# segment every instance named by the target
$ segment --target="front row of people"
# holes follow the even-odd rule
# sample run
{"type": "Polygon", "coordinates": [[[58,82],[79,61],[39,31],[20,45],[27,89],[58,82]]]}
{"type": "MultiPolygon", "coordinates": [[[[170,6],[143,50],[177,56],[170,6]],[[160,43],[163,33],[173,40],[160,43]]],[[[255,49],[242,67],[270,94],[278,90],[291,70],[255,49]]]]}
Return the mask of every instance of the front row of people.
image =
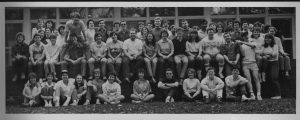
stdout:
{"type": "MultiPolygon", "coordinates": [[[[34,72],[29,74],[29,80],[25,85],[23,92],[23,96],[25,97],[23,104],[27,106],[36,106],[44,103],[44,107],[58,106],[79,105],[88,105],[92,103],[99,104],[103,103],[106,104],[116,104],[125,99],[125,96],[121,94],[121,87],[117,81],[116,73],[109,73],[106,81],[100,78],[101,74],[100,68],[94,69],[94,79],[88,81],[84,80],[80,74],[77,75],[75,79],[68,77],[68,70],[62,70],[62,80],[58,81],[57,83],[53,82],[54,75],[49,73],[46,81],[41,83],[37,81],[37,76],[34,72]]],[[[174,97],[179,94],[181,88],[183,91],[182,97],[184,101],[199,101],[203,98],[204,103],[208,103],[214,99],[217,103],[222,103],[224,85],[226,92],[226,100],[232,100],[236,101],[239,100],[243,101],[256,99],[246,98],[246,86],[249,81],[239,75],[239,69],[234,68],[231,75],[227,76],[224,83],[219,77],[215,76],[215,72],[214,68],[208,68],[207,76],[200,81],[199,79],[195,78],[196,74],[196,70],[192,68],[188,68],[188,77],[183,82],[182,88],[179,87],[179,80],[174,77],[172,69],[166,69],[164,77],[160,79],[157,85],[159,94],[160,92],[164,97],[165,102],[174,102],[174,97]]],[[[134,81],[133,86],[133,92],[130,96],[132,103],[148,102],[153,100],[158,93],[154,93],[151,88],[151,85],[149,81],[145,79],[145,70],[141,68],[138,71],[138,80],[134,81]]]]}

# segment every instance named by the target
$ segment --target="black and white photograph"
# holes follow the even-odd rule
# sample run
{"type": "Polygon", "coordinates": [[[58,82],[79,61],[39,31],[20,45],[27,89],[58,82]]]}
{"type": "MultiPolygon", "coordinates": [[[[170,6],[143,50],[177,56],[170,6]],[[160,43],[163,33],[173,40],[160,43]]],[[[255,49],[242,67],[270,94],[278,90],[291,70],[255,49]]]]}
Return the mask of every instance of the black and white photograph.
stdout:
{"type": "MultiPolygon", "coordinates": [[[[296,47],[300,42],[296,41],[297,17],[296,11],[300,12],[299,4],[264,2],[260,3],[250,2],[246,3],[232,2],[221,3],[185,2],[86,2],[51,2],[46,4],[41,2],[1,3],[1,39],[1,64],[3,69],[1,73],[2,98],[4,119],[31,119],[29,115],[37,115],[33,119],[42,119],[37,116],[49,115],[76,114],[84,115],[81,119],[95,115],[116,115],[126,118],[122,115],[131,115],[138,114],[140,119],[150,119],[149,115],[166,115],[160,119],[171,119],[167,114],[180,114],[179,119],[202,119],[205,114],[217,114],[215,118],[221,119],[220,114],[226,114],[225,119],[250,119],[252,115],[269,119],[285,118],[277,115],[290,115],[284,119],[295,119],[296,115],[297,78],[296,47]]],[[[70,115],[67,119],[79,119],[70,115]]],[[[105,119],[113,119],[106,116],[105,119]]]]}

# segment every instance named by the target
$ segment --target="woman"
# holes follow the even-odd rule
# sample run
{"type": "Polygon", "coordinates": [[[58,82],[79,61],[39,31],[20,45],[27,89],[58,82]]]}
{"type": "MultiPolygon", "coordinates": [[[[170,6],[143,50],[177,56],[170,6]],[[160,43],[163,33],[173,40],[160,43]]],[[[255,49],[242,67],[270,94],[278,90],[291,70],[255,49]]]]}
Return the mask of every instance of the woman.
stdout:
{"type": "Polygon", "coordinates": [[[176,66],[177,74],[180,79],[180,84],[182,85],[183,80],[185,76],[186,70],[188,66],[188,59],[186,51],[186,41],[188,40],[183,39],[183,31],[182,33],[181,31],[177,33],[177,37],[173,40],[174,48],[177,48],[175,49],[174,50],[174,60],[176,64],[176,66]]]}
{"type": "Polygon", "coordinates": [[[79,73],[76,77],[74,85],[75,87],[75,89],[73,90],[71,98],[72,98],[73,102],[71,105],[76,106],[79,104],[81,104],[85,101],[87,90],[86,81],[84,80],[83,79],[81,75],[79,73]]]}
{"type": "Polygon", "coordinates": [[[148,27],[143,27],[141,30],[140,34],[137,33],[137,38],[142,40],[144,43],[147,38],[147,35],[150,33],[148,29],[146,28],[148,27]]]}
{"type": "Polygon", "coordinates": [[[58,34],[56,42],[57,45],[61,47],[65,44],[66,44],[66,42],[64,38],[65,36],[64,29],[65,31],[65,26],[59,26],[58,29],[58,34]]]}
{"type": "Polygon", "coordinates": [[[88,45],[92,45],[90,44],[94,42],[95,31],[94,26],[94,20],[91,19],[87,21],[87,28],[85,32],[86,38],[86,42],[88,45]]]}
{"type": "Polygon", "coordinates": [[[195,69],[191,68],[189,68],[188,71],[188,78],[183,81],[183,87],[184,95],[183,97],[185,101],[194,101],[199,100],[201,89],[201,84],[199,79],[195,78],[195,69]]]}
{"type": "MultiPolygon", "coordinates": [[[[108,61],[107,63],[109,72],[113,72],[118,76],[119,76],[122,60],[122,50],[123,42],[118,39],[119,37],[117,33],[115,32],[111,32],[110,37],[111,35],[112,41],[108,43],[107,44],[108,57],[107,61],[108,61]]],[[[120,81],[117,77],[117,79],[120,84],[120,81]]]]}
{"type": "Polygon", "coordinates": [[[225,40],[223,36],[224,34],[224,28],[222,24],[218,24],[216,27],[217,31],[218,32],[214,34],[214,38],[220,41],[224,41],[225,44],[225,40]]]}
{"type": "Polygon", "coordinates": [[[157,54],[157,46],[155,42],[154,35],[151,33],[150,32],[147,36],[147,38],[145,40],[145,44],[143,46],[143,51],[145,58],[144,56],[144,61],[145,61],[148,73],[152,80],[151,81],[151,82],[156,83],[155,76],[156,71],[157,63],[158,60],[156,56],[157,54]]]}
{"type": "Polygon", "coordinates": [[[139,79],[134,82],[133,87],[133,94],[131,94],[131,98],[133,99],[132,101],[133,103],[137,103],[146,102],[152,100],[155,96],[152,92],[151,87],[149,81],[144,78],[145,76],[145,70],[141,68],[141,69],[138,70],[138,73],[139,79]]]}
{"type": "Polygon", "coordinates": [[[122,100],[126,98],[121,94],[121,89],[120,85],[116,82],[116,75],[113,73],[109,73],[108,76],[109,76],[107,82],[102,85],[103,94],[99,94],[99,98],[103,101],[107,103],[113,104],[117,104],[120,103],[121,99],[122,100]]]}
{"type": "Polygon", "coordinates": [[[41,93],[41,97],[44,101],[45,105],[45,107],[52,107],[52,105],[54,94],[54,87],[55,83],[53,81],[54,75],[52,73],[48,73],[47,76],[47,81],[42,83],[41,85],[42,87],[41,93]]]}
{"type": "Polygon", "coordinates": [[[186,46],[186,51],[188,55],[189,63],[189,67],[193,68],[198,71],[197,72],[198,79],[201,79],[202,75],[202,69],[200,69],[204,67],[203,64],[203,57],[201,56],[202,52],[202,47],[200,43],[200,39],[198,35],[198,32],[196,31],[192,31],[191,34],[190,39],[187,41],[186,46]]]}
{"type": "Polygon", "coordinates": [[[267,75],[268,80],[270,80],[275,86],[274,92],[275,96],[270,98],[273,99],[281,99],[281,93],[280,84],[278,80],[279,67],[278,60],[279,54],[278,49],[278,45],[275,44],[274,36],[273,36],[270,34],[266,34],[265,37],[265,43],[264,43],[262,52],[263,70],[262,72],[263,78],[266,78],[267,75]]]}
{"type": "Polygon", "coordinates": [[[35,106],[39,104],[39,96],[41,92],[41,87],[39,83],[37,81],[37,75],[35,73],[31,73],[27,76],[29,77],[29,81],[25,84],[23,91],[24,101],[23,105],[28,106],[35,106]]]}

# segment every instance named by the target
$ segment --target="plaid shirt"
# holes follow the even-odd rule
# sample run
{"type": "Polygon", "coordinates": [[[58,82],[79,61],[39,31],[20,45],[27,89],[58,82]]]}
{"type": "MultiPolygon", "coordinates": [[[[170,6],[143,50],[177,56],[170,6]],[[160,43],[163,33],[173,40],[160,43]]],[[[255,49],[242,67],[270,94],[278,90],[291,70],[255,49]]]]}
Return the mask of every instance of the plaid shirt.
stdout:
{"type": "Polygon", "coordinates": [[[240,45],[238,43],[232,42],[228,44],[226,43],[227,44],[222,44],[220,47],[220,52],[222,55],[226,55],[230,61],[234,61],[236,60],[236,56],[239,52],[240,54],[240,45]]]}

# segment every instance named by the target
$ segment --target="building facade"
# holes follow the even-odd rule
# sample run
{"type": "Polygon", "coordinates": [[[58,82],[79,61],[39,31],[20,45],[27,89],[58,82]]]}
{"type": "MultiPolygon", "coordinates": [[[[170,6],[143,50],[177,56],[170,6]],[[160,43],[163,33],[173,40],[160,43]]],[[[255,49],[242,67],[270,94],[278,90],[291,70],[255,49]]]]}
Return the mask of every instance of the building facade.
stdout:
{"type": "MultiPolygon", "coordinates": [[[[138,27],[138,22],[153,22],[154,17],[159,16],[169,21],[169,25],[181,26],[180,24],[182,19],[188,19],[190,27],[197,25],[200,26],[203,21],[207,21],[208,24],[212,22],[221,22],[226,23],[227,19],[232,19],[241,21],[245,20],[251,23],[258,21],[264,24],[267,24],[275,26],[285,38],[283,44],[287,52],[291,54],[291,58],[296,59],[296,40],[295,11],[294,7],[218,7],[94,7],[72,8],[56,8],[52,7],[44,8],[29,7],[19,8],[7,7],[5,10],[5,35],[6,57],[6,64],[10,66],[10,56],[11,46],[16,42],[15,38],[16,32],[23,32],[26,38],[24,42],[29,43],[31,40],[31,30],[36,24],[38,19],[41,18],[46,21],[51,20],[55,23],[55,27],[65,24],[70,18],[70,13],[74,10],[79,11],[81,15],[81,19],[85,22],[89,19],[93,19],[97,22],[100,19],[105,19],[107,28],[111,29],[114,21],[119,21],[123,20],[127,21],[128,27],[138,27]]],[[[96,28],[99,23],[95,23],[96,28]]]]}

